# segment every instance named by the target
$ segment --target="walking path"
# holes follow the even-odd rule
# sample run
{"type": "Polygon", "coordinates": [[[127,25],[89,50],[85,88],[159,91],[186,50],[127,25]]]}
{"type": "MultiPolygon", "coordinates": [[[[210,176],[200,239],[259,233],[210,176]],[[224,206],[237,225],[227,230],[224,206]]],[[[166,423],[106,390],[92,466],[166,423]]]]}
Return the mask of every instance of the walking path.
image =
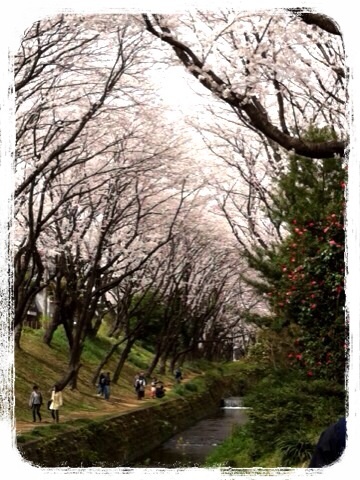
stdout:
{"type": "MultiPolygon", "coordinates": [[[[151,399],[150,394],[150,387],[149,384],[146,388],[145,398],[142,400],[137,400],[135,392],[125,392],[121,397],[111,395],[110,399],[106,400],[95,393],[91,396],[99,402],[99,408],[95,410],[91,411],[85,409],[80,411],[68,411],[64,408],[59,410],[60,416],[60,423],[71,425],[72,420],[85,419],[93,419],[119,414],[143,407],[145,405],[149,406],[161,400],[159,399],[151,399]]],[[[20,420],[16,422],[16,434],[26,433],[36,428],[47,426],[54,423],[52,419],[50,411],[46,409],[46,403],[41,407],[42,421],[33,422],[31,416],[31,412],[29,408],[29,421],[20,420]]],[[[167,394],[174,387],[170,385],[166,385],[167,394]]],[[[189,375],[186,381],[190,380],[195,375],[189,375]]],[[[64,403],[67,400],[65,396],[64,403]]]]}
{"type": "MultiPolygon", "coordinates": [[[[68,424],[73,420],[80,419],[87,419],[94,418],[94,419],[108,415],[120,413],[141,407],[144,404],[135,398],[131,401],[127,399],[126,401],[121,398],[112,397],[107,401],[102,398],[99,398],[99,409],[95,411],[88,411],[84,410],[80,411],[72,411],[64,413],[61,409],[60,412],[60,422],[68,424]]],[[[29,421],[16,421],[16,433],[18,434],[28,432],[36,428],[48,425],[54,423],[52,419],[50,411],[46,410],[46,405],[43,405],[41,410],[42,418],[42,422],[33,422],[31,418],[31,413],[29,409],[29,421]]]]}

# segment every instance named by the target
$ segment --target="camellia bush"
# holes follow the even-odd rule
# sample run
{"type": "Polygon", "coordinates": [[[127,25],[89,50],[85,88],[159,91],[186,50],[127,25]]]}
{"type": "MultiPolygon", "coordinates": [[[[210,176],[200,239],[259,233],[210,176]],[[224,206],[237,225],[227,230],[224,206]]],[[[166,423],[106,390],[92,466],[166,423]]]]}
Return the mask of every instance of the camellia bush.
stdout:
{"type": "MultiPolygon", "coordinates": [[[[271,314],[263,320],[263,325],[281,335],[285,332],[293,332],[292,347],[283,352],[291,368],[303,368],[307,376],[327,378],[342,383],[346,369],[346,349],[347,327],[345,319],[345,301],[344,282],[345,270],[344,193],[346,178],[346,167],[340,158],[317,160],[291,155],[287,170],[277,182],[274,208],[285,230],[283,242],[270,246],[268,250],[260,249],[249,259],[251,266],[260,274],[261,280],[256,286],[268,300],[271,314]]],[[[326,129],[312,129],[307,134],[318,139],[330,135],[326,129]]]]}
{"type": "Polygon", "coordinates": [[[288,261],[283,267],[284,272],[278,289],[272,292],[272,302],[281,317],[289,318],[301,327],[301,336],[294,341],[294,350],[287,353],[291,364],[297,364],[306,369],[308,376],[325,376],[342,381],[345,373],[346,341],[344,278],[345,269],[344,260],[344,232],[342,215],[338,213],[333,213],[321,221],[308,223],[299,227],[294,225],[288,244],[288,261]]]}

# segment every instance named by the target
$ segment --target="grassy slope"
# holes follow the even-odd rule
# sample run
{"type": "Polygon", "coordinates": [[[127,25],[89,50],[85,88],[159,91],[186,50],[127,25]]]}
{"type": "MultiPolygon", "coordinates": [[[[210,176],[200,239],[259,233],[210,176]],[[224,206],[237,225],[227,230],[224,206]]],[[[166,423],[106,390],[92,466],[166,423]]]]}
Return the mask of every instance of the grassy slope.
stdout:
{"type": "MultiPolygon", "coordinates": [[[[52,425],[51,416],[44,405],[42,409],[43,419],[41,430],[45,433],[43,427],[48,425],[49,435],[54,430],[69,428],[92,419],[115,414],[144,405],[164,401],[161,399],[150,400],[150,385],[147,390],[145,401],[138,402],[134,393],[133,382],[135,374],[146,369],[152,358],[152,354],[138,346],[134,348],[123,370],[118,385],[111,385],[111,397],[109,402],[96,396],[96,388],[92,383],[92,377],[100,361],[111,346],[111,341],[103,336],[86,343],[82,359],[83,366],[80,370],[77,390],[73,391],[66,387],[63,393],[64,405],[60,412],[60,425],[52,425]]],[[[25,329],[21,344],[23,350],[15,352],[15,401],[16,405],[15,412],[17,433],[27,435],[34,433],[35,437],[37,429],[33,430],[34,426],[40,428],[40,423],[33,425],[28,402],[33,384],[37,383],[41,388],[45,403],[53,385],[64,373],[67,363],[67,343],[61,331],[57,332],[50,348],[42,342],[43,330],[25,329]]],[[[207,466],[222,464],[232,458],[237,466],[254,467],[253,463],[249,455],[254,447],[248,437],[240,431],[234,437],[227,440],[224,445],[214,451],[207,466]]],[[[241,377],[252,379],[245,383],[255,386],[265,373],[255,364],[247,360],[243,362],[237,362],[221,366],[223,371],[241,371],[241,377]]],[[[338,408],[339,399],[333,406],[330,397],[327,405],[327,394],[314,386],[312,411],[317,410],[325,411],[328,415],[335,414],[338,408]]],[[[257,460],[255,465],[267,468],[279,467],[282,463],[279,450],[275,449],[272,453],[257,460]]],[[[183,371],[186,381],[209,370],[210,366],[200,362],[202,368],[185,364],[183,371]]],[[[161,377],[167,389],[167,394],[165,399],[183,391],[183,386],[174,386],[174,380],[171,373],[161,377]]],[[[304,428],[314,442],[322,427],[316,423],[304,428]]],[[[113,373],[118,358],[116,355],[104,369],[113,373]]],[[[271,397],[267,414],[279,412],[271,397]]],[[[266,387],[266,394],[272,397],[276,393],[266,387]]],[[[291,382],[285,382],[284,388],[291,388],[291,382]]],[[[315,416],[324,421],[324,413],[315,416]]],[[[305,466],[304,462],[299,462],[296,466],[305,466]]],[[[294,389],[298,388],[298,384],[294,382],[294,389]]],[[[159,374],[155,370],[155,375],[159,378],[159,374]]]]}
{"type": "MultiPolygon", "coordinates": [[[[111,397],[109,403],[96,395],[96,388],[92,383],[92,378],[98,365],[111,345],[111,341],[103,336],[92,341],[87,341],[82,358],[82,366],[79,373],[78,389],[73,391],[66,387],[63,393],[64,405],[60,412],[60,420],[64,421],[78,418],[88,418],[94,416],[112,415],[118,412],[137,407],[139,403],[136,399],[133,387],[134,376],[151,362],[152,354],[140,347],[135,347],[121,374],[118,384],[111,385],[111,397]]],[[[15,417],[18,431],[23,431],[33,427],[31,420],[31,412],[28,406],[29,397],[34,384],[39,384],[45,403],[50,395],[50,391],[54,383],[62,377],[67,365],[67,354],[68,350],[66,341],[61,331],[57,332],[50,348],[42,342],[43,330],[34,330],[26,328],[23,334],[21,344],[21,350],[15,352],[15,417]]],[[[161,377],[167,389],[167,396],[174,394],[171,390],[174,385],[174,381],[171,372],[161,377]]],[[[194,368],[184,368],[184,377],[188,379],[202,372],[194,368]]],[[[115,355],[104,369],[110,373],[114,371],[118,355],[115,355]]],[[[50,422],[50,416],[44,404],[42,408],[44,423],[50,422]]],[[[150,385],[146,394],[146,402],[153,402],[160,400],[150,400],[150,385]]],[[[159,374],[155,371],[155,375],[160,378],[159,374]]]]}

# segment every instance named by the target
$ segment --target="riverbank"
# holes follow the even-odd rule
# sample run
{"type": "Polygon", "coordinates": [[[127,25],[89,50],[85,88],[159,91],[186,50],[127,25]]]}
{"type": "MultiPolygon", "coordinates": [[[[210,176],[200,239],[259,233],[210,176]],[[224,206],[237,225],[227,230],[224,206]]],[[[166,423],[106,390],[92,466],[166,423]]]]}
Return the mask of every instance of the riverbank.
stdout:
{"type": "Polygon", "coordinates": [[[84,424],[84,418],[78,427],[74,421],[71,429],[62,433],[60,425],[50,425],[48,431],[42,430],[44,437],[37,440],[24,441],[18,436],[18,448],[24,459],[37,466],[46,467],[68,466],[73,468],[98,466],[105,467],[124,466],[157,447],[172,436],[217,411],[224,396],[241,393],[242,383],[238,375],[216,376],[205,376],[204,380],[208,390],[200,392],[193,392],[189,390],[186,396],[177,398],[161,399],[155,404],[144,404],[136,409],[111,417],[89,421],[84,424]],[[76,449],[69,449],[67,445],[76,445],[76,449]]]}
{"type": "Polygon", "coordinates": [[[137,468],[171,468],[175,469],[184,468],[204,467],[209,456],[225,441],[230,438],[234,430],[246,424],[248,420],[248,410],[242,406],[242,397],[228,397],[224,399],[224,405],[214,414],[199,421],[190,427],[176,434],[168,440],[152,451],[137,460],[129,466],[137,468]]]}
{"type": "MultiPolygon", "coordinates": [[[[112,346],[111,339],[104,337],[90,340],[86,343],[83,354],[83,363],[78,376],[76,389],[72,389],[67,385],[63,391],[63,406],[60,411],[60,423],[81,419],[91,419],[107,415],[115,415],[138,406],[133,384],[135,375],[146,368],[151,362],[153,354],[139,345],[134,346],[133,351],[125,364],[118,381],[111,383],[109,402],[97,396],[97,388],[94,382],[94,375],[100,363],[112,346]]],[[[46,404],[51,394],[51,390],[54,383],[63,377],[68,361],[68,345],[63,333],[57,330],[51,346],[44,344],[42,336],[44,332],[42,329],[34,330],[25,327],[22,338],[21,350],[15,349],[15,409],[16,429],[17,433],[25,433],[33,430],[32,415],[28,403],[33,384],[39,385],[43,398],[44,404],[42,408],[43,423],[34,425],[39,428],[51,421],[50,413],[46,409],[46,404]]],[[[167,396],[175,395],[178,388],[171,371],[167,370],[161,374],[157,368],[153,374],[163,381],[167,392],[167,396]]],[[[202,375],[208,366],[199,366],[187,364],[183,368],[184,383],[202,375]]],[[[112,375],[116,368],[120,352],[109,360],[103,369],[112,375]]],[[[150,401],[150,378],[146,389],[146,401],[150,401]]]]}

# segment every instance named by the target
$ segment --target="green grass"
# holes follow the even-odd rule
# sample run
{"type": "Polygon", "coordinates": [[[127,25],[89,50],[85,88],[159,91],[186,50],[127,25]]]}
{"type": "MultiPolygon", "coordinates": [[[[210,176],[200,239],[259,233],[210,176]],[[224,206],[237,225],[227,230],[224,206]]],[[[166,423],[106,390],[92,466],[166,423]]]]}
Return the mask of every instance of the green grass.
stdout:
{"type": "MultiPolygon", "coordinates": [[[[114,410],[110,412],[106,410],[103,399],[99,399],[96,395],[96,387],[91,383],[100,362],[111,348],[115,340],[103,336],[99,336],[93,339],[87,339],[83,351],[76,390],[71,390],[68,385],[63,391],[64,405],[60,413],[63,419],[60,426],[52,425],[50,413],[46,408],[46,403],[50,396],[51,390],[55,382],[62,378],[67,369],[68,359],[68,344],[63,330],[59,329],[55,332],[51,346],[45,345],[43,341],[44,329],[35,330],[24,328],[21,340],[21,350],[15,350],[15,418],[17,422],[31,422],[31,411],[28,405],[28,401],[34,384],[39,385],[43,396],[44,404],[42,408],[42,415],[46,425],[35,429],[32,437],[48,434],[43,430],[54,432],[54,428],[72,428],[76,421],[74,418],[83,416],[85,422],[87,417],[114,415],[114,410]]],[[[121,373],[118,383],[111,385],[111,398],[124,405],[136,404],[136,397],[133,385],[135,375],[141,370],[146,370],[151,363],[154,354],[140,346],[135,344],[121,373]]],[[[182,368],[186,380],[180,385],[176,385],[173,376],[172,372],[168,371],[162,376],[157,369],[153,373],[165,383],[166,395],[163,400],[181,395],[186,395],[206,390],[206,383],[203,377],[203,372],[211,368],[220,369],[217,365],[213,366],[208,362],[200,362],[193,367],[191,363],[186,363],[182,368]]],[[[103,369],[114,373],[123,346],[119,346],[118,350],[103,369]]],[[[144,404],[158,402],[160,399],[152,400],[148,394],[144,404]]],[[[30,435],[21,434],[20,439],[30,435]]]]}
{"type": "Polygon", "coordinates": [[[246,425],[234,430],[233,435],[211,453],[206,462],[206,466],[230,466],[238,468],[251,468],[306,467],[313,452],[320,434],[326,426],[337,420],[345,412],[345,392],[342,386],[317,379],[306,379],[299,371],[263,369],[261,376],[247,364],[246,369],[251,374],[255,374],[256,381],[248,381],[244,402],[245,406],[252,407],[248,414],[250,419],[246,425]]]}

